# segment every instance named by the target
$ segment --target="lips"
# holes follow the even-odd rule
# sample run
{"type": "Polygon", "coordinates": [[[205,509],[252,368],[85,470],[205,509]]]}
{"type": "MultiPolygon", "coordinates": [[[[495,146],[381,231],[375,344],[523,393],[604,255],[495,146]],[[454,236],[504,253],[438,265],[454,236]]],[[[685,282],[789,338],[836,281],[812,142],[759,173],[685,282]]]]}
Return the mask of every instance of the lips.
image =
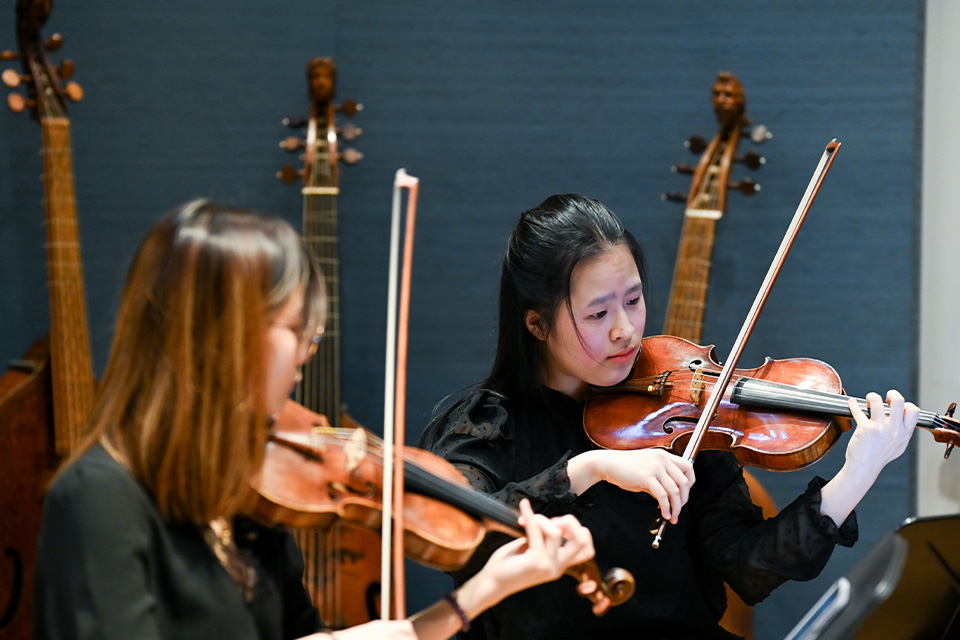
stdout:
{"type": "Polygon", "coordinates": [[[630,361],[636,356],[637,351],[637,347],[631,347],[608,357],[608,361],[609,360],[619,363],[623,362],[630,361]]]}

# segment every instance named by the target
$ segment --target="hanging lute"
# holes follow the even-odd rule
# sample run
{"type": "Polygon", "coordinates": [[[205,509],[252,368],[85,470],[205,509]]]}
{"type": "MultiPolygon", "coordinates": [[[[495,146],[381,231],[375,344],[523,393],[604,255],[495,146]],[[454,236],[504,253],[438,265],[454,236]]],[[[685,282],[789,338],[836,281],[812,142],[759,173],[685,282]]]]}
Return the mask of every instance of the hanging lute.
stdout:
{"type": "MultiPolygon", "coordinates": [[[[339,162],[354,164],[363,156],[353,149],[339,150],[338,140],[353,140],[361,131],[349,123],[338,129],[334,116],[338,112],[351,117],[362,107],[350,100],[338,105],[333,104],[336,76],[334,62],[328,58],[314,58],[306,66],[311,109],[310,118],[304,122],[286,120],[288,126],[306,126],[306,138],[290,137],[280,144],[289,151],[303,151],[303,170],[287,165],[278,175],[287,183],[301,182],[303,208],[302,232],[309,249],[323,271],[328,293],[328,315],[323,339],[316,354],[303,368],[296,395],[297,401],[332,427],[357,426],[342,409],[340,387],[340,283],[337,198],[339,194],[339,162]]],[[[338,521],[327,531],[305,530],[295,532],[306,562],[305,583],[326,624],[335,629],[351,627],[379,617],[380,540],[375,532],[338,521]]],[[[288,411],[295,411],[295,403],[291,403],[288,411]]]]}
{"type": "Polygon", "coordinates": [[[19,52],[4,51],[0,56],[6,60],[20,59],[24,72],[6,68],[1,77],[10,89],[25,85],[28,96],[13,91],[6,101],[13,112],[28,111],[41,125],[50,322],[50,336],[35,343],[20,360],[10,363],[10,369],[0,380],[0,528],[0,640],[29,640],[36,540],[40,527],[43,490],[60,458],[67,455],[75,444],[93,403],[94,386],[76,214],[69,121],[66,114],[66,99],[81,100],[83,91],[75,82],[62,83],[73,74],[73,64],[66,60],[56,69],[47,58],[46,51],[59,49],[64,39],[57,34],[42,43],[39,32],[49,16],[51,1],[19,0],[16,6],[19,52]]]}

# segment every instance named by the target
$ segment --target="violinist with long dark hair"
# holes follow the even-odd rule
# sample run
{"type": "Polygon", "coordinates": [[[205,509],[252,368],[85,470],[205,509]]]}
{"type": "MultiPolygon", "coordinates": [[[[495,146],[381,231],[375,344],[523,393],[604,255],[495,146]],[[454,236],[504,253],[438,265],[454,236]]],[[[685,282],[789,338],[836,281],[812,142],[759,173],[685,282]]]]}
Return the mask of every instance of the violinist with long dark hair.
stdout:
{"type": "Polygon", "coordinates": [[[549,519],[532,513],[526,501],[520,507],[526,536],[500,548],[477,574],[452,594],[408,620],[375,622],[327,634],[302,582],[303,559],[289,532],[248,518],[253,497],[250,481],[263,463],[270,418],[284,406],[298,378],[300,366],[312,355],[322,335],[326,301],[322,278],[299,236],[286,222],[198,200],[167,214],[148,234],[137,251],[121,298],[112,348],[85,438],[58,473],[46,497],[35,579],[34,637],[38,640],[126,639],[211,640],[322,638],[447,638],[469,624],[469,620],[510,593],[555,578],[594,555],[590,533],[571,516],[549,519]]]}
{"type": "MultiPolygon", "coordinates": [[[[454,463],[475,487],[511,504],[528,498],[538,513],[575,515],[593,532],[599,565],[624,567],[638,578],[635,596],[600,619],[583,614],[564,591],[548,583],[512,596],[482,615],[466,637],[496,639],[605,637],[658,639],[733,638],[717,624],[725,609],[725,581],[749,604],[757,603],[786,580],[810,580],[819,574],[837,544],[851,546],[858,537],[854,509],[886,464],[904,452],[918,419],[918,408],[895,391],[888,392],[889,416],[885,414],[879,394],[867,394],[871,419],[851,400],[856,428],[846,448],[846,464],[829,482],[815,477],[801,496],[767,521],[753,503],[734,454],[724,451],[700,451],[694,463],[661,449],[600,450],[590,442],[583,427],[584,403],[591,387],[609,387],[627,379],[639,352],[646,320],[644,260],[639,244],[610,210],[598,201],[579,195],[557,195],[521,215],[508,243],[501,270],[497,351],[490,376],[443,411],[424,431],[420,444],[454,463]],[[657,515],[672,523],[659,549],[652,550],[650,528],[657,515]],[[532,616],[529,612],[547,610],[551,616],[532,616]]],[[[453,575],[457,584],[473,574],[486,557],[481,547],[469,566],[453,575]]]]}

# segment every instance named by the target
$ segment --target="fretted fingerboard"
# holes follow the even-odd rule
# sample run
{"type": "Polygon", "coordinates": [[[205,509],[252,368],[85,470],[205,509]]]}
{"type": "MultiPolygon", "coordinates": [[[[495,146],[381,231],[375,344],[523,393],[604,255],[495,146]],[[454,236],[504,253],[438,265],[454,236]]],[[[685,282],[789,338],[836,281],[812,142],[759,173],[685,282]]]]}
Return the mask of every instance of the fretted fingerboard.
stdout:
{"type": "Polygon", "coordinates": [[[716,221],[722,217],[726,201],[727,181],[739,137],[740,125],[735,125],[731,130],[719,133],[711,142],[701,159],[696,171],[688,200],[664,327],[664,334],[683,337],[696,343],[700,342],[702,332],[716,230],[716,221]]]}
{"type": "Polygon", "coordinates": [[[700,341],[705,310],[715,236],[716,219],[687,216],[684,222],[664,329],[664,334],[684,337],[696,343],[700,341]]]}
{"type": "MultiPolygon", "coordinates": [[[[302,380],[298,388],[298,400],[308,408],[327,417],[332,425],[339,426],[340,406],[340,302],[339,298],[340,280],[337,201],[338,188],[329,166],[329,148],[322,144],[317,146],[317,156],[303,188],[303,234],[309,249],[323,272],[327,287],[328,313],[325,323],[325,331],[317,353],[304,367],[302,380]]],[[[325,123],[317,127],[320,132],[325,131],[325,123]]]]}
{"type": "Polygon", "coordinates": [[[95,388],[86,309],[73,176],[69,120],[59,117],[45,117],[41,119],[43,143],[44,185],[46,220],[46,245],[51,326],[50,331],[55,443],[58,454],[66,455],[78,441],[82,427],[92,408],[95,388]]]}

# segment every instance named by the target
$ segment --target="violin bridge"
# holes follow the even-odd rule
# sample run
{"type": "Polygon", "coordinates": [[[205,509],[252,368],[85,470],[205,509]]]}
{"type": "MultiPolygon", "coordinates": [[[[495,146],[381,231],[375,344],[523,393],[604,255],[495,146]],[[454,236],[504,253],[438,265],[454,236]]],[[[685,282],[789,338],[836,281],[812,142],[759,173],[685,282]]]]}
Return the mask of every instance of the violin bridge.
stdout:
{"type": "Polygon", "coordinates": [[[697,366],[697,367],[693,374],[690,387],[690,397],[694,404],[698,404],[702,393],[705,387],[703,371],[701,366],[697,366]]]}
{"type": "Polygon", "coordinates": [[[345,445],[344,450],[346,457],[346,467],[348,473],[352,473],[358,468],[360,464],[366,456],[366,448],[367,442],[364,430],[356,427],[345,445]]]}

